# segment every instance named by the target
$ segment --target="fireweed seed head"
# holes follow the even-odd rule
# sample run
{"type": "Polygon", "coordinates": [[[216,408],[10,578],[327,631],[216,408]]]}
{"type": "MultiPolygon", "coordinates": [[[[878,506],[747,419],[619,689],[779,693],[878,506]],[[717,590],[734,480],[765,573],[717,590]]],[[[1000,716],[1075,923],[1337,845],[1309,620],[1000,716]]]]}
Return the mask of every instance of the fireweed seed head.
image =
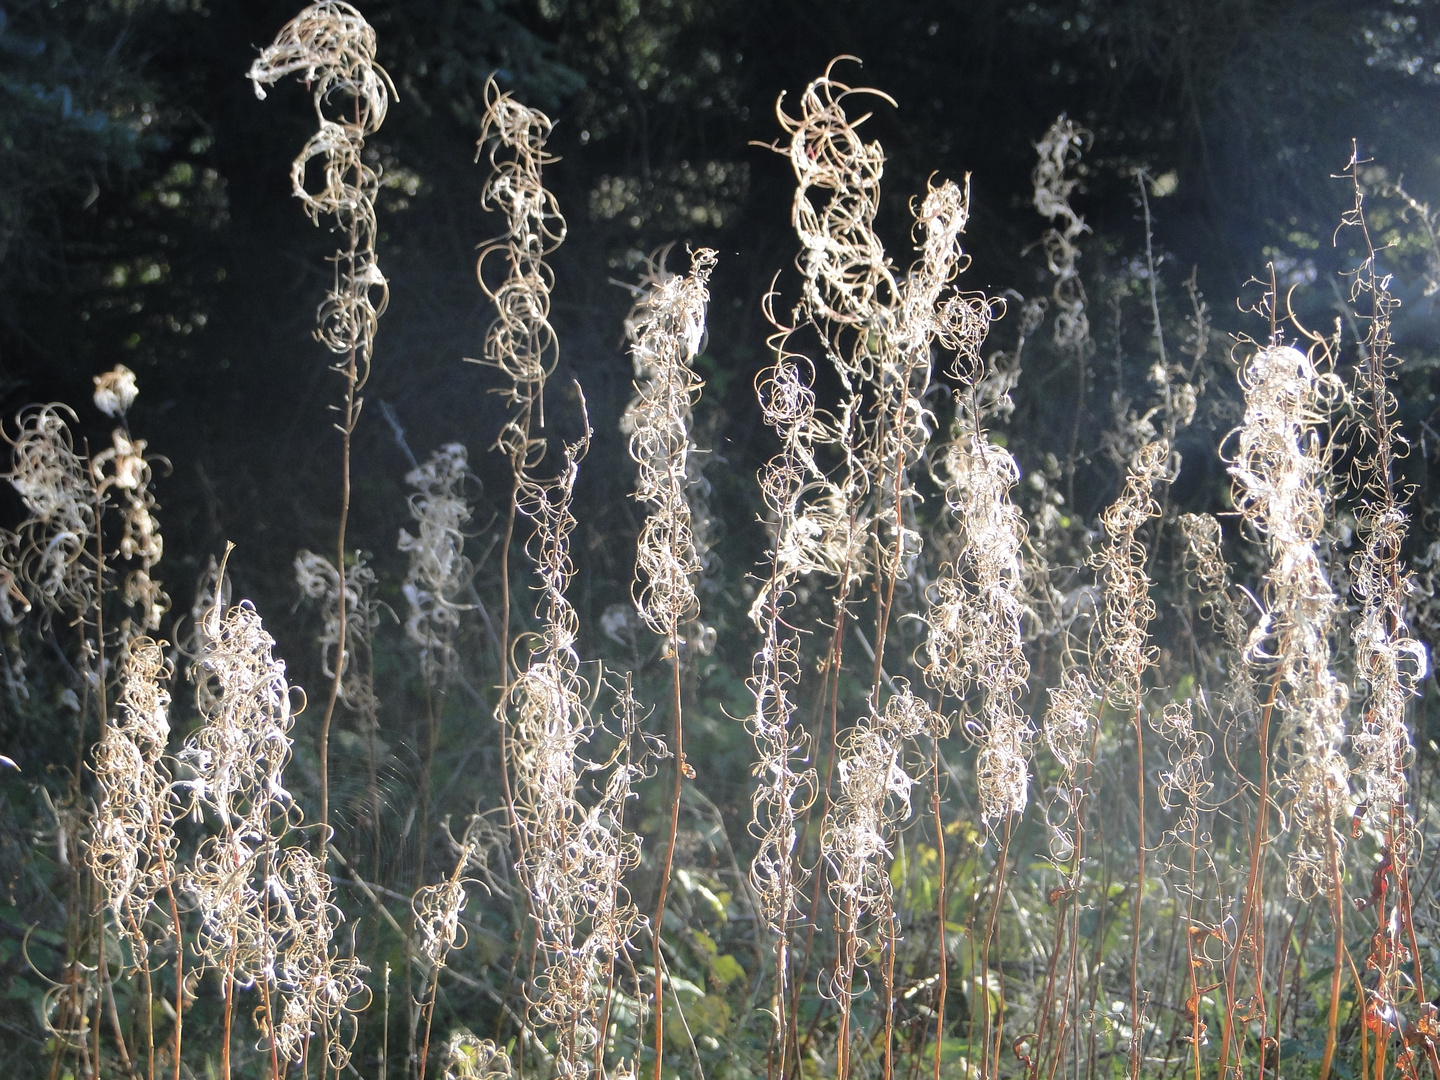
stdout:
{"type": "Polygon", "coordinates": [[[357,125],[368,134],[378,129],[385,118],[390,94],[388,76],[374,63],[377,45],[376,32],[352,5],[336,0],[326,0],[309,6],[283,27],[272,44],[263,50],[247,73],[258,99],[266,98],[265,86],[272,86],[287,75],[297,75],[312,93],[317,110],[323,116],[323,108],[334,101],[348,104],[353,99],[357,125]]]}
{"type": "Polygon", "coordinates": [[[141,927],[157,893],[167,884],[167,868],[175,855],[174,805],[165,754],[170,732],[168,683],[171,671],[161,644],[146,637],[130,640],[120,662],[121,693],[116,712],[109,719],[94,752],[94,772],[100,795],[86,860],[105,894],[106,904],[116,916],[116,929],[130,946],[133,963],[144,963],[149,945],[141,927]]]}
{"type": "Polygon", "coordinates": [[[340,693],[346,704],[356,708],[365,708],[372,698],[362,666],[353,662],[356,653],[367,647],[378,624],[379,607],[374,598],[377,578],[364,553],[356,551],[353,565],[347,567],[345,576],[346,636],[345,655],[336,657],[340,639],[340,574],[326,557],[301,549],[294,561],[297,586],[305,598],[318,603],[324,624],[317,640],[321,648],[322,674],[333,679],[338,668],[341,676],[340,693]]]}
{"type": "Polygon", "coordinates": [[[1149,644],[1148,629],[1157,609],[1150,594],[1151,582],[1145,569],[1148,552],[1137,534],[1147,521],[1161,512],[1151,493],[1156,483],[1167,480],[1171,455],[1168,441],[1161,439],[1142,444],[1131,460],[1122,494],[1100,516],[1107,543],[1092,559],[1101,574],[1104,597],[1100,630],[1100,663],[1108,681],[1111,699],[1118,704],[1134,704],[1140,700],[1144,672],[1155,663],[1156,648],[1149,644]]]}
{"type": "Polygon", "coordinates": [[[122,531],[118,546],[120,557],[136,566],[126,574],[122,590],[124,602],[139,613],[138,626],[129,619],[122,627],[122,640],[134,632],[145,633],[157,630],[164,615],[170,609],[170,599],[152,572],[163,556],[164,545],[159,523],[153,512],[158,507],[149,487],[152,477],[151,459],[145,456],[146,440],[130,438],[126,432],[118,428],[112,432],[112,446],[92,456],[90,464],[92,483],[102,496],[113,490],[119,494],[122,531]]]}
{"type": "Polygon", "coordinates": [[[15,574],[26,586],[30,601],[40,603],[47,614],[70,608],[87,608],[93,593],[93,567],[89,566],[87,552],[96,528],[96,504],[102,497],[93,487],[89,467],[73,449],[73,438],[65,417],[74,415],[63,404],[30,407],[18,414],[16,435],[4,434],[12,449],[12,470],[4,476],[20,495],[28,515],[18,529],[18,557],[15,574]]]}
{"type": "Polygon", "coordinates": [[[252,65],[249,75],[259,97],[265,97],[263,88],[292,73],[300,76],[311,92],[319,126],[291,165],[292,191],[317,225],[322,215],[331,214],[350,242],[333,256],[334,281],[317,312],[316,338],[332,353],[346,358],[332,367],[353,382],[352,392],[366,383],[379,319],[388,304],[388,285],[374,254],[377,231],[374,202],[379,186],[379,175],[363,158],[366,137],[377,132],[384,119],[393,90],[383,69],[374,63],[376,40],[374,31],[354,7],[336,0],[311,4],[285,26],[252,65]]]}
{"type": "Polygon", "coordinates": [[[984,433],[961,429],[942,457],[947,506],[956,521],[958,558],[944,565],[927,591],[925,677],[931,686],[962,698],[978,687],[983,697],[977,720],[981,749],[976,763],[983,819],[990,825],[1025,809],[1028,796],[1028,763],[1034,730],[1019,703],[1031,672],[1023,650],[1022,552],[1027,530],[1022,516],[1010,497],[1019,476],[1018,466],[1007,450],[989,442],[984,433]]]}
{"type": "Polygon", "coordinates": [[[1330,500],[1328,485],[1331,451],[1321,440],[1319,427],[1344,392],[1343,384],[1307,354],[1289,346],[1275,344],[1255,349],[1241,365],[1240,378],[1246,405],[1230,466],[1235,502],[1253,531],[1263,538],[1271,562],[1265,580],[1263,613],[1247,642],[1246,655],[1252,664],[1272,670],[1286,691],[1278,698],[1284,721],[1277,740],[1284,751],[1277,773],[1281,784],[1292,793],[1290,821],[1293,842],[1287,883],[1292,895],[1306,898],[1333,885],[1344,841],[1335,823],[1349,801],[1349,769],[1339,749],[1344,742],[1347,689],[1332,672],[1330,639],[1337,602],[1319,549],[1330,500]]]}
{"type": "Polygon", "coordinates": [[[693,254],[690,274],[661,276],[642,297],[628,320],[632,336],[632,355],[636,374],[635,391],[621,424],[629,433],[629,452],[638,469],[635,497],[649,508],[637,542],[635,602],[641,616],[654,632],[674,638],[681,624],[698,616],[699,606],[695,583],[703,566],[694,531],[690,491],[694,479],[691,413],[703,386],[692,366],[703,342],[708,291],[705,287],[717,257],[713,250],[702,248],[693,254]]]}
{"type": "Polygon", "coordinates": [[[508,1054],[489,1039],[480,1039],[468,1031],[460,1031],[452,1034],[445,1048],[444,1069],[444,1080],[508,1080],[512,1073],[512,1066],[508,1054]]]}
{"type": "Polygon", "coordinates": [[[291,751],[292,697],[283,662],[273,656],[274,643],[250,601],[242,601],[221,614],[217,609],[203,621],[205,637],[203,650],[191,676],[197,680],[197,703],[204,722],[187,740],[180,757],[192,769],[192,777],[183,783],[198,805],[210,809],[224,827],[242,824],[262,835],[268,835],[270,819],[284,814],[292,801],[283,784],[283,770],[291,751]]]}
{"type": "Polygon", "coordinates": [[[472,515],[464,487],[472,479],[465,446],[455,443],[439,447],[424,464],[407,474],[406,483],[414,489],[407,502],[416,526],[416,536],[402,528],[397,545],[411,560],[402,589],[409,609],[405,624],[406,636],[420,647],[422,673],[429,677],[449,669],[456,659],[451,641],[460,623],[460,613],[468,608],[456,600],[473,575],[473,567],[464,554],[465,535],[463,528],[472,515]]]}
{"type": "Polygon", "coordinates": [[[518,412],[502,431],[498,445],[523,468],[534,451],[528,439],[529,411],[538,404],[543,385],[558,360],[558,343],[549,319],[553,273],[544,259],[562,243],[568,230],[555,196],[543,186],[543,167],[555,159],[544,150],[552,125],[545,113],[529,108],[499,88],[493,77],[485,87],[486,108],[476,154],[488,152],[491,171],[481,195],[481,207],[502,212],[506,219],[506,233],[483,247],[477,265],[478,280],[495,306],[496,318],[486,333],[482,363],[499,369],[510,385],[499,388],[505,402],[518,412]],[[497,285],[488,284],[486,268],[492,257],[503,262],[506,274],[497,285]]]}
{"type": "Polygon", "coordinates": [[[121,417],[127,412],[138,396],[138,389],[135,373],[123,365],[118,365],[110,371],[93,377],[94,386],[93,399],[96,408],[108,417],[121,417]]]}

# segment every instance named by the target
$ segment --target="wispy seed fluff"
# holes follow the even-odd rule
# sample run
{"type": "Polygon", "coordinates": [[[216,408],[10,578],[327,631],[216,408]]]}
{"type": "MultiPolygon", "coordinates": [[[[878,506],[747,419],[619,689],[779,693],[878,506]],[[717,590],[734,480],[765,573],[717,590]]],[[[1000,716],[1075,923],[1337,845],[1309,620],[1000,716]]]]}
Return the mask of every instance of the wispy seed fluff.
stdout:
{"type": "Polygon", "coordinates": [[[1257,349],[1241,366],[1240,379],[1247,403],[1231,469],[1235,502],[1251,526],[1265,539],[1271,565],[1265,579],[1264,611],[1246,646],[1250,661],[1274,669],[1282,690],[1278,700],[1285,720],[1276,743],[1285,750],[1276,770],[1281,782],[1292,794],[1291,827],[1293,843],[1287,883],[1291,894],[1305,899],[1335,884],[1344,840],[1335,825],[1349,797],[1348,770],[1340,750],[1345,738],[1346,687],[1332,673],[1330,639],[1336,603],[1319,551],[1327,507],[1326,479],[1331,457],[1317,430],[1331,401],[1344,392],[1334,375],[1321,372],[1311,357],[1291,346],[1273,345],[1257,349]]]}
{"type": "Polygon", "coordinates": [[[374,597],[377,578],[362,552],[356,551],[353,565],[347,566],[343,580],[346,626],[344,654],[338,655],[341,641],[340,596],[343,578],[329,559],[307,550],[301,550],[293,561],[297,585],[304,597],[319,604],[323,622],[318,640],[321,650],[322,672],[328,678],[334,679],[338,667],[340,673],[339,696],[350,707],[365,712],[374,707],[374,693],[366,666],[356,660],[368,648],[378,625],[379,606],[374,597]]]}
{"type": "Polygon", "coordinates": [[[14,575],[25,587],[31,601],[50,614],[64,610],[86,611],[95,598],[94,566],[89,557],[89,545],[96,528],[96,498],[87,466],[74,451],[73,439],[65,416],[74,416],[64,404],[31,407],[18,414],[16,436],[4,435],[12,448],[12,470],[4,476],[20,495],[28,515],[17,530],[18,558],[14,575]]]}
{"type": "Polygon", "coordinates": [[[247,600],[222,613],[218,604],[201,621],[205,647],[196,665],[197,701],[203,721],[181,752],[192,776],[174,786],[188,792],[196,816],[212,815],[220,831],[202,842],[183,882],[201,917],[196,946],[206,966],[229,973],[242,984],[261,983],[270,998],[270,1016],[261,1016],[262,1032],[286,1061],[300,1061],[317,1030],[332,1068],[344,1069],[355,1032],[347,1018],[364,992],[358,963],[333,951],[333,936],[342,916],[331,899],[332,884],[319,859],[305,846],[280,846],[286,831],[300,822],[299,812],[284,785],[283,771],[291,752],[292,703],[283,663],[273,656],[274,642],[247,600]]]}
{"type": "Polygon", "coordinates": [[[517,493],[517,508],[536,523],[531,548],[540,581],[539,630],[531,641],[529,660],[502,703],[502,717],[510,726],[515,776],[515,812],[524,840],[521,869],[537,931],[532,1015],[536,1023],[553,1027],[558,1042],[557,1067],[562,1078],[584,1078],[590,1073],[611,966],[627,951],[640,919],[619,881],[639,860],[639,846],[620,824],[635,772],[625,759],[613,763],[599,799],[587,807],[579,798],[582,773],[602,768],[584,759],[584,748],[598,730],[587,705],[588,688],[580,676],[575,644],[578,619],[565,594],[573,573],[568,540],[576,523],[571,506],[579,459],[588,443],[566,445],[563,468],[556,479],[544,483],[525,477],[517,493]]]}
{"type": "Polygon", "coordinates": [[[914,739],[924,732],[940,739],[949,733],[946,721],[903,685],[881,712],[862,719],[842,736],[838,750],[839,793],[833,808],[827,815],[822,836],[822,850],[830,871],[829,890],[842,919],[842,942],[833,982],[833,993],[843,1005],[850,1001],[857,966],[871,947],[863,938],[866,922],[887,911],[891,892],[889,865],[891,835],[895,825],[911,816],[911,790],[917,782],[906,760],[914,739]]]}
{"type": "Polygon", "coordinates": [[[465,539],[463,528],[472,515],[464,490],[470,476],[466,447],[456,442],[436,448],[426,462],[406,475],[406,483],[414,489],[408,500],[409,510],[417,525],[416,536],[403,529],[399,533],[398,548],[409,555],[410,564],[402,589],[409,609],[405,624],[406,635],[420,647],[422,673],[429,677],[449,668],[456,661],[452,642],[465,606],[457,602],[458,593],[468,584],[474,569],[463,554],[465,539]]]}
{"type": "Polygon", "coordinates": [[[120,663],[121,691],[117,711],[109,718],[95,751],[95,776],[100,795],[86,860],[105,894],[107,905],[116,917],[116,931],[129,943],[134,963],[143,964],[149,949],[142,927],[154,899],[169,882],[176,842],[173,830],[174,811],[166,752],[170,729],[168,718],[170,695],[166,687],[171,673],[161,645],[148,637],[130,641],[120,663]]]}
{"type": "Polygon", "coordinates": [[[1160,512],[1151,492],[1155,484],[1165,479],[1171,451],[1166,439],[1144,443],[1136,452],[1130,464],[1122,494],[1100,515],[1107,542],[1094,557],[1094,564],[1101,573],[1104,597],[1100,629],[1100,664],[1108,683],[1110,699],[1117,705],[1134,705],[1140,701],[1144,671],[1154,663],[1156,648],[1147,644],[1149,624],[1155,616],[1155,606],[1150,594],[1151,583],[1145,570],[1146,549],[1136,535],[1146,521],[1160,512]]]}
{"type": "MultiPolygon", "coordinates": [[[[817,426],[814,394],[795,359],[782,351],[775,363],[757,378],[757,394],[765,421],[777,431],[783,450],[761,468],[760,488],[774,522],[775,538],[770,571],[750,609],[750,617],[763,636],[747,682],[755,704],[747,723],[758,755],[752,772],[759,779],[752,797],[752,833],[759,842],[750,875],[766,925],[776,936],[776,947],[783,953],[788,943],[784,930],[794,910],[798,876],[803,872],[793,858],[797,837],[796,820],[812,802],[815,789],[815,770],[806,766],[808,738],[802,727],[793,722],[794,704],[791,695],[800,678],[798,638],[782,617],[796,579],[810,567],[806,557],[794,553],[805,546],[806,523],[800,512],[800,498],[810,476],[818,472],[812,451],[817,426]]],[[[783,980],[787,965],[778,966],[783,980]]]]}
{"type": "Polygon", "coordinates": [[[1063,673],[1061,686],[1048,689],[1051,702],[1044,720],[1044,735],[1051,752],[1061,767],[1061,776],[1056,785],[1055,799],[1047,816],[1050,854],[1057,864],[1069,862],[1076,854],[1075,830],[1080,822],[1078,814],[1086,790],[1080,781],[1082,768],[1090,764],[1090,749],[1093,739],[1095,691],[1086,672],[1071,669],[1063,673]]]}
{"type": "MultiPolygon", "coordinates": [[[[1389,275],[1381,273],[1366,230],[1368,255],[1352,281],[1351,302],[1370,301],[1364,363],[1357,370],[1357,393],[1370,407],[1362,431],[1365,452],[1358,463],[1365,477],[1361,508],[1357,515],[1362,548],[1350,561],[1353,591],[1362,603],[1359,616],[1352,628],[1357,672],[1369,691],[1353,741],[1368,808],[1385,820],[1397,809],[1404,812],[1408,784],[1406,775],[1416,756],[1405,716],[1407,701],[1419,695],[1429,667],[1426,646],[1411,635],[1407,617],[1408,601],[1417,592],[1414,577],[1401,560],[1408,524],[1403,486],[1396,483],[1394,460],[1408,451],[1408,444],[1398,429],[1392,371],[1401,361],[1392,355],[1391,318],[1400,302],[1391,295],[1389,275]]],[[[1354,209],[1345,218],[1347,224],[1364,226],[1363,191],[1356,180],[1354,209]]],[[[1398,862],[1413,857],[1409,838],[1392,837],[1392,855],[1398,862]]]]}
{"type": "Polygon", "coordinates": [[[1405,716],[1406,702],[1417,695],[1429,669],[1426,646],[1410,635],[1406,617],[1406,598],[1413,589],[1412,575],[1400,566],[1398,556],[1407,530],[1407,517],[1402,507],[1393,506],[1366,514],[1362,519],[1363,548],[1351,562],[1352,586],[1362,602],[1360,616],[1353,628],[1357,669],[1367,684],[1369,693],[1360,729],[1352,737],[1365,787],[1365,798],[1371,811],[1383,815],[1406,802],[1408,768],[1413,764],[1414,750],[1405,716]]]}
{"type": "MultiPolygon", "coordinates": [[[[386,116],[391,88],[387,74],[375,63],[376,33],[355,8],[339,0],[326,0],[309,6],[282,28],[275,40],[254,62],[248,74],[258,98],[265,98],[265,88],[292,74],[300,76],[311,93],[319,127],[292,164],[292,190],[316,224],[322,215],[333,215],[341,231],[349,234],[349,243],[333,257],[335,280],[318,312],[317,338],[334,354],[354,357],[358,368],[357,387],[366,381],[378,322],[388,300],[388,286],[374,253],[377,230],[374,203],[379,184],[378,173],[362,159],[366,137],[377,133],[386,116]],[[318,185],[309,176],[311,163],[319,160],[318,185]]],[[[346,374],[345,360],[336,369],[346,374]]]]}
{"type": "Polygon", "coordinates": [[[981,744],[976,769],[983,819],[989,824],[1025,810],[1029,777],[1028,764],[1034,731],[1020,702],[1031,670],[1023,652],[1022,551],[1027,527],[1010,494],[1019,477],[1019,468],[1007,450],[990,442],[983,431],[961,432],[948,448],[944,458],[946,501],[959,526],[961,549],[954,563],[945,565],[929,591],[926,679],[933,687],[963,700],[977,686],[983,697],[978,724],[981,744]]]}
{"type": "Polygon", "coordinates": [[[674,640],[680,625],[698,615],[696,580],[703,567],[694,536],[689,490],[694,480],[693,448],[690,441],[691,411],[704,385],[691,367],[704,341],[708,280],[717,259],[717,252],[703,247],[693,254],[690,274],[665,276],[648,291],[631,317],[636,393],[622,418],[622,430],[629,432],[629,452],[637,467],[636,499],[650,507],[637,542],[635,606],[653,632],[674,640]]]}

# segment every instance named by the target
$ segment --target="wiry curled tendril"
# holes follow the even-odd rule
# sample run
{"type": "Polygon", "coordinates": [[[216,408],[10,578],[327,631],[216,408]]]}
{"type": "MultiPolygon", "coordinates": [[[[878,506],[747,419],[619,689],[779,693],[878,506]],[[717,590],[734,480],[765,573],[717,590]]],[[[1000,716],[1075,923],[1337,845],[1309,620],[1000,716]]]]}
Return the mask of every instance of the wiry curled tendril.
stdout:
{"type": "Polygon", "coordinates": [[[1253,662],[1273,668],[1285,692],[1278,700],[1285,719],[1278,742],[1289,749],[1280,766],[1279,781],[1293,793],[1288,887],[1294,896],[1309,897],[1333,884],[1344,840],[1335,824],[1349,796],[1348,767],[1340,751],[1345,737],[1344,711],[1349,692],[1331,669],[1330,636],[1337,602],[1318,549],[1326,517],[1329,453],[1317,429],[1332,402],[1343,393],[1343,386],[1308,355],[1290,346],[1274,344],[1255,350],[1242,365],[1240,379],[1247,403],[1231,466],[1235,502],[1252,528],[1264,538],[1271,562],[1264,586],[1265,611],[1248,639],[1246,654],[1253,662]]]}
{"type": "Polygon", "coordinates": [[[653,631],[673,639],[681,624],[697,616],[699,605],[694,582],[703,567],[694,532],[690,490],[696,473],[690,436],[691,412],[703,385],[691,365],[701,349],[705,329],[706,285],[718,256],[714,250],[702,248],[693,254],[690,274],[665,276],[646,292],[630,318],[636,392],[622,419],[622,430],[629,432],[629,454],[637,466],[636,499],[650,507],[637,542],[635,597],[637,609],[653,631]]]}

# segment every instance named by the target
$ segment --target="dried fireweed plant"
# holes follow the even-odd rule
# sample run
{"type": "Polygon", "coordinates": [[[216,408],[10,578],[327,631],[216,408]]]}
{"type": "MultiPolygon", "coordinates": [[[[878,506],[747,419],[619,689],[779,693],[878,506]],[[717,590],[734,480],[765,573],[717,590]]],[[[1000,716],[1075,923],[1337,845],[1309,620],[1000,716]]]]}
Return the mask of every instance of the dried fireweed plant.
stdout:
{"type": "MultiPolygon", "coordinates": [[[[308,7],[285,25],[252,65],[248,75],[259,98],[265,98],[265,88],[290,75],[300,75],[310,92],[319,126],[291,165],[292,190],[315,225],[328,214],[347,240],[330,258],[334,268],[334,283],[318,309],[315,336],[337,359],[331,367],[344,379],[344,397],[337,426],[342,440],[340,515],[333,568],[339,582],[336,594],[348,596],[346,582],[347,532],[351,495],[351,444],[363,405],[361,394],[369,376],[378,321],[388,302],[388,285],[376,257],[378,173],[364,158],[365,140],[376,133],[385,119],[393,89],[385,72],[375,63],[376,33],[355,8],[339,0],[324,0],[308,7]],[[310,176],[312,163],[318,167],[319,183],[310,176]]],[[[321,834],[329,827],[329,737],[332,718],[342,691],[349,633],[348,604],[339,604],[335,633],[338,658],[331,671],[331,687],[320,729],[321,834]]]]}
{"type": "MultiPolygon", "coordinates": [[[[508,457],[514,484],[502,544],[501,698],[497,710],[505,761],[507,809],[518,848],[516,866],[528,904],[533,970],[527,986],[528,1020],[555,1038],[554,1069],[563,1077],[606,1074],[604,1044],[617,964],[630,964],[634,939],[644,923],[623,881],[640,859],[638,840],[623,824],[634,783],[646,770],[632,750],[640,709],[628,689],[618,695],[616,731],[595,719],[577,648],[578,616],[566,593],[575,571],[570,552],[574,488],[590,440],[589,417],[579,390],[583,436],[563,445],[558,469],[548,477],[541,472],[547,448],[544,389],[558,357],[558,342],[548,321],[551,272],[544,260],[565,236],[565,221],[542,179],[550,120],[499,91],[493,80],[488,84],[480,147],[488,145],[492,169],[481,203],[506,214],[507,233],[483,249],[476,272],[498,315],[487,334],[483,362],[499,370],[505,381],[499,392],[511,411],[496,446],[508,457]],[[534,529],[524,547],[536,573],[536,631],[512,639],[508,546],[521,518],[534,529]],[[498,285],[488,282],[485,268],[492,257],[504,262],[505,276],[498,285]]],[[[692,351],[699,346],[687,296],[676,314],[692,351]]],[[[704,276],[698,277],[698,294],[703,306],[704,276]]],[[[656,965],[656,995],[663,980],[656,965]]]]}
{"type": "Polygon", "coordinates": [[[259,1017],[265,1045],[274,1058],[296,1063],[307,1056],[312,1038],[318,1035],[325,1059],[338,1071],[347,1063],[355,1028],[348,1018],[365,992],[356,960],[340,956],[333,938],[340,916],[331,898],[333,886],[322,861],[303,845],[283,843],[304,820],[283,780],[291,752],[295,705],[283,663],[273,656],[274,643],[248,600],[226,610],[211,608],[202,625],[204,648],[197,664],[197,704],[204,723],[187,740],[180,758],[190,775],[174,784],[185,808],[198,815],[212,815],[219,832],[201,842],[182,881],[200,920],[195,946],[204,967],[222,972],[227,1005],[222,1061],[229,1075],[229,1007],[237,986],[256,986],[262,999],[259,1017]]]}
{"type": "MultiPolygon", "coordinates": [[[[1036,143],[1037,272],[1048,296],[1011,305],[962,289],[970,186],[932,179],[912,202],[909,264],[889,255],[879,227],[885,154],[854,107],[888,98],[838,81],[834,65],[776,112],[795,182],[796,273],[765,295],[772,356],[754,383],[771,455],[759,471],[759,567],[743,582],[709,560],[702,388],[715,251],[695,246],[685,273],[650,268],[627,323],[634,396],[618,421],[635,468],[636,552],[629,624],[655,633],[649,665],[632,672],[588,660],[590,586],[582,466],[593,449],[584,394],[548,395],[559,361],[548,260],[567,229],[545,180],[550,119],[489,83],[482,122],[483,204],[506,219],[476,271],[497,313],[480,356],[504,405],[498,598],[466,551],[481,491],[463,445],[446,443],[411,470],[401,575],[345,546],[349,452],[338,547],[295,559],[296,583],[317,605],[329,707],[311,720],[253,604],[229,599],[222,565],[204,574],[190,618],[168,631],[153,460],[128,425],[137,380],[122,366],[95,378],[95,404],[115,429],[91,454],[64,405],[28,408],[5,431],[24,520],[0,537],[0,600],[7,702],[42,708],[43,644],[70,665],[56,699],[77,718],[73,776],[42,837],[64,876],[65,948],[39,1001],[52,1076],[309,1076],[715,1078],[1250,1078],[1439,1075],[1429,751],[1417,727],[1438,548],[1406,566],[1425,509],[1411,487],[1391,280],[1367,225],[1363,162],[1349,163],[1355,202],[1342,223],[1358,245],[1345,334],[1320,341],[1284,316],[1273,278],[1258,312],[1267,332],[1236,340],[1238,387],[1223,449],[1234,512],[1199,513],[1176,476],[1202,458],[1185,427],[1225,413],[1205,347],[1209,319],[1191,277],[1192,347],[1166,348],[1174,305],[1150,229],[1149,174],[1138,172],[1148,242],[1114,284],[1105,244],[1086,249],[1079,155],[1091,136],[1063,117],[1036,143]],[[1108,401],[1113,425],[1090,458],[1077,426],[1020,441],[1009,425],[1028,408],[1021,359],[1108,401]],[[331,716],[352,714],[364,723],[373,841],[368,862],[330,821],[331,716]],[[382,779],[408,754],[418,781],[394,852],[381,843],[382,779]],[[728,708],[745,726],[750,779],[716,795],[735,730],[714,719],[728,708]],[[389,958],[403,955],[410,1044],[392,1053],[389,958]],[[415,745],[385,745],[380,700],[386,717],[414,715],[415,745]],[[446,813],[464,769],[492,801],[446,813]],[[1074,493],[1108,468],[1106,493],[1084,521],[1074,493]],[[745,691],[724,678],[738,651],[750,659],[745,691]],[[1094,321],[1086,287],[1109,300],[1113,327],[1094,321]],[[499,747],[457,721],[492,715],[499,747]],[[361,957],[386,972],[372,1000],[361,957]],[[384,596],[404,608],[394,629],[381,622],[384,596]],[[392,700],[387,665],[413,690],[392,700]],[[187,659],[195,704],[175,689],[187,659]],[[1090,360],[1113,343],[1114,375],[1090,360]]],[[[293,73],[309,83],[321,125],[292,174],[311,218],[332,217],[345,237],[319,331],[347,385],[339,429],[352,436],[387,285],[375,265],[375,168],[365,150],[391,98],[373,31],[348,4],[318,3],[288,25],[251,71],[259,86],[293,73]]],[[[1411,220],[1433,214],[1402,191],[1411,220]]]]}
{"type": "Polygon", "coordinates": [[[622,419],[622,429],[629,434],[629,452],[637,467],[636,499],[648,507],[637,539],[635,608],[650,629],[664,638],[672,669],[673,754],[676,762],[669,835],[652,926],[656,929],[654,964],[655,1051],[657,1063],[663,1059],[664,1021],[662,962],[658,932],[663,923],[678,831],[684,778],[695,773],[686,760],[683,739],[681,626],[699,616],[696,581],[704,565],[695,536],[690,491],[696,484],[695,448],[691,444],[691,412],[704,386],[692,366],[704,343],[708,281],[718,256],[714,250],[703,248],[692,254],[690,274],[662,276],[641,297],[627,321],[635,372],[635,393],[622,419]]]}

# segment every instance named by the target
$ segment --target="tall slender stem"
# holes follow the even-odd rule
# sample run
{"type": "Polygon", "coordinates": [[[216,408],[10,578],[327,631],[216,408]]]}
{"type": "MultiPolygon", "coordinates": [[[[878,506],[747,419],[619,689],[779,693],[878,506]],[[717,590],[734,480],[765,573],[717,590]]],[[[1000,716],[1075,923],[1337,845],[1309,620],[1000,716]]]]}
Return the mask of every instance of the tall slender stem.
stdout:
{"type": "Polygon", "coordinates": [[[661,871],[656,911],[652,931],[654,954],[655,1065],[654,1078],[658,1080],[662,1079],[664,1021],[661,940],[670,877],[676,845],[683,783],[688,767],[683,748],[681,663],[678,630],[672,629],[669,642],[671,654],[673,677],[673,728],[675,767],[675,778],[671,808],[671,818],[665,859],[661,871]]]}

